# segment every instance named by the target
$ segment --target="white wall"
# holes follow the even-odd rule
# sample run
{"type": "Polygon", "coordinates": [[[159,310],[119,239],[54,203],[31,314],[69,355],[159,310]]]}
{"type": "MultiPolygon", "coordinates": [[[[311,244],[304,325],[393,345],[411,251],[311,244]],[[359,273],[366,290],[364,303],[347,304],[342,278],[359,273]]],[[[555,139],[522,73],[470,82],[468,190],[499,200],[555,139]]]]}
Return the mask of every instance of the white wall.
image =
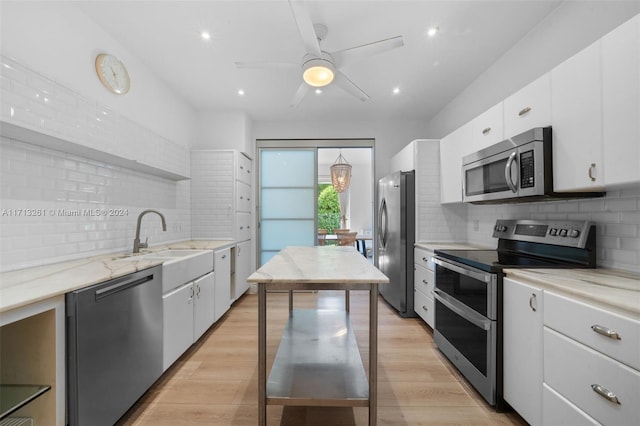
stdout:
{"type": "Polygon", "coordinates": [[[425,137],[425,127],[424,122],[416,120],[397,120],[391,121],[377,120],[369,121],[343,121],[325,122],[319,121],[289,122],[285,121],[279,122],[273,122],[253,121],[253,134],[256,139],[343,139],[354,138],[363,139],[370,138],[375,140],[375,156],[374,163],[376,180],[386,175],[389,171],[389,162],[391,157],[403,147],[412,140],[425,137]]]}
{"type": "Polygon", "coordinates": [[[2,1],[0,44],[0,50],[2,54],[56,82],[101,104],[109,106],[116,112],[178,144],[189,146],[194,138],[195,110],[160,80],[138,59],[70,2],[2,1]],[[94,62],[97,55],[104,52],[111,53],[124,62],[131,77],[131,91],[124,95],[112,94],[101,84],[96,74],[94,62]]]}
{"type": "Polygon", "coordinates": [[[535,27],[519,42],[507,52],[426,124],[428,131],[426,137],[435,138],[442,138],[454,130],[526,85],[618,26],[640,12],[640,1],[569,1],[563,3],[535,27]]]}
{"type": "Polygon", "coordinates": [[[237,111],[204,110],[197,113],[197,118],[195,140],[193,147],[195,149],[235,149],[248,154],[251,158],[255,158],[255,139],[252,132],[252,120],[245,112],[237,111]]]}

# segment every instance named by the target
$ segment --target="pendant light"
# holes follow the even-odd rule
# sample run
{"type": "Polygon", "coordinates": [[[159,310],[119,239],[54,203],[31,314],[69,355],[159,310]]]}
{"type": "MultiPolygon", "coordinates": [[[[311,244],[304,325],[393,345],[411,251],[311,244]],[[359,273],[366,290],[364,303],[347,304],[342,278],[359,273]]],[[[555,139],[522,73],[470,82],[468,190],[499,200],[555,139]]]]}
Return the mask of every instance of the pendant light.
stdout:
{"type": "Polygon", "coordinates": [[[349,187],[351,176],[351,169],[352,167],[342,155],[341,152],[336,160],[330,168],[332,184],[334,188],[338,193],[342,193],[349,187]]]}

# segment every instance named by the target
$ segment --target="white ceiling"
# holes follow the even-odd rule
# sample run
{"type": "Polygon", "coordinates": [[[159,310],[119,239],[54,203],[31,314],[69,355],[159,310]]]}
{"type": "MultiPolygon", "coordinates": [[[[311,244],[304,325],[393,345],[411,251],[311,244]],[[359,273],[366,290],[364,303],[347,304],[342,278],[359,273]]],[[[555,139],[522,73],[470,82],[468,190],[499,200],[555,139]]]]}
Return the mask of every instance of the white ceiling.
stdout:
{"type": "Polygon", "coordinates": [[[321,45],[325,51],[335,51],[399,35],[404,37],[404,47],[365,59],[341,70],[372,98],[365,103],[330,85],[320,95],[310,92],[297,108],[288,106],[301,81],[301,73],[294,69],[236,69],[235,61],[277,61],[300,62],[305,52],[287,0],[236,1],[79,1],[76,5],[138,58],[196,109],[242,110],[255,120],[325,120],[402,118],[427,120],[441,109],[557,6],[560,1],[483,1],[416,1],[378,0],[306,1],[307,8],[313,21],[327,25],[330,32],[321,45]],[[440,30],[436,37],[429,38],[425,32],[436,25],[440,30]],[[208,30],[213,37],[207,42],[202,40],[199,33],[208,30]],[[392,94],[393,87],[400,87],[400,94],[392,94]],[[245,96],[238,96],[237,89],[245,90],[245,96]]]}

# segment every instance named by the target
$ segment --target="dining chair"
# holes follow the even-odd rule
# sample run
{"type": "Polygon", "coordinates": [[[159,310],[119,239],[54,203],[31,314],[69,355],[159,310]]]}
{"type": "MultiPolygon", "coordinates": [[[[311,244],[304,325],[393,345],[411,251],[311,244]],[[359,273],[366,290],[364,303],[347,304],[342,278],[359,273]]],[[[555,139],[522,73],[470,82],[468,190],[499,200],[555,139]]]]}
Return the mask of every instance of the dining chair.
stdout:
{"type": "Polygon", "coordinates": [[[318,245],[320,246],[324,246],[325,244],[326,239],[327,231],[326,229],[318,228],[318,237],[317,235],[318,241],[318,245]]]}
{"type": "Polygon", "coordinates": [[[339,247],[340,246],[344,246],[355,245],[356,238],[357,232],[337,232],[337,230],[336,229],[336,234],[339,247]]]}

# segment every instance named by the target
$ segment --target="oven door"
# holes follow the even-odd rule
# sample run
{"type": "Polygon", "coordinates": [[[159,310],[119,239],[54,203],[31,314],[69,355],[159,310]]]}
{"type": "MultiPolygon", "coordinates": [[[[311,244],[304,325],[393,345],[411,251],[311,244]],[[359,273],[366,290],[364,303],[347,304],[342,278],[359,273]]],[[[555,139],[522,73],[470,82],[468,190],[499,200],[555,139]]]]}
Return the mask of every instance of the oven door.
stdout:
{"type": "Polygon", "coordinates": [[[497,316],[497,283],[498,275],[489,273],[478,269],[449,260],[445,260],[434,256],[433,261],[436,265],[435,276],[435,287],[441,294],[445,294],[458,303],[488,319],[495,320],[497,316]]]}
{"type": "Polygon", "coordinates": [[[435,284],[434,294],[435,298],[435,320],[434,341],[443,354],[458,368],[467,379],[490,404],[496,404],[497,358],[497,286],[498,274],[492,274],[446,259],[435,257],[432,259],[436,265],[435,284]]]}

